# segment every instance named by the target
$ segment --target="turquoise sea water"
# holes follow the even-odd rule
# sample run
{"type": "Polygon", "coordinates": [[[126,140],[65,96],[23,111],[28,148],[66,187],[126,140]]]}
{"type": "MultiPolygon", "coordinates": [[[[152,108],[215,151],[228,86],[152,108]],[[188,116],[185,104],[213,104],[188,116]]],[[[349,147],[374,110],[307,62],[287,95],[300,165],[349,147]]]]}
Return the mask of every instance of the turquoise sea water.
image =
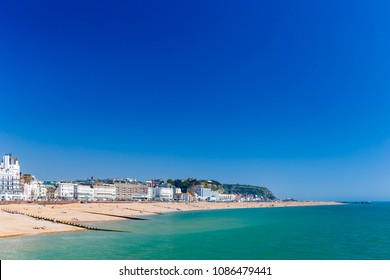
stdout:
{"type": "Polygon", "coordinates": [[[197,259],[203,260],[216,259],[289,259],[302,260],[323,259],[327,260],[352,259],[366,260],[371,259],[390,259],[390,202],[379,202],[366,205],[353,205],[277,208],[224,210],[187,212],[149,217],[148,221],[125,221],[105,223],[99,223],[98,227],[127,230],[131,233],[101,232],[92,231],[60,234],[36,235],[0,239],[0,259],[42,259],[46,260],[57,259],[61,260],[70,259],[135,259],[139,260],[154,259],[188,260],[197,259]]]}

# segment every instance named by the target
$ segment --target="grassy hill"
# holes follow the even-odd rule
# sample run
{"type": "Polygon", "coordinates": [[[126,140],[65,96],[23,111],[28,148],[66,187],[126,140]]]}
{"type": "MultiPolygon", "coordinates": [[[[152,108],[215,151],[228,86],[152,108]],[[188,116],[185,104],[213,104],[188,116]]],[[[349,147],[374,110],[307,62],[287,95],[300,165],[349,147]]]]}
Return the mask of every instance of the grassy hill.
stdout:
{"type": "Polygon", "coordinates": [[[238,194],[244,196],[252,195],[253,196],[262,197],[266,200],[273,200],[278,199],[274,195],[268,188],[261,186],[250,185],[232,184],[223,184],[217,181],[213,180],[199,180],[192,178],[182,180],[180,179],[173,180],[169,179],[167,182],[176,187],[181,188],[183,192],[188,192],[186,191],[192,192],[195,187],[199,187],[210,188],[214,191],[217,191],[221,193],[232,194],[238,194]]]}
{"type": "Polygon", "coordinates": [[[233,184],[223,184],[222,186],[227,192],[228,193],[237,193],[246,196],[248,195],[261,196],[266,199],[272,200],[276,199],[276,198],[272,192],[267,188],[262,186],[247,185],[233,184]]]}

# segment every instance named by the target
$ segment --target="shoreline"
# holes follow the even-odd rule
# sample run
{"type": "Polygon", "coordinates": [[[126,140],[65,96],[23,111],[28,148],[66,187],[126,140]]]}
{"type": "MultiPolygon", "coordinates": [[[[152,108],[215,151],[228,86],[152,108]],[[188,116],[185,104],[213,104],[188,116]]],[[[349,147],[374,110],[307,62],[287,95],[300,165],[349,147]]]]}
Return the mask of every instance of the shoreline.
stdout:
{"type": "Polygon", "coordinates": [[[151,216],[167,213],[205,210],[236,209],[250,208],[291,207],[336,205],[341,205],[346,204],[341,202],[304,201],[306,202],[201,202],[194,202],[190,203],[180,202],[100,202],[57,204],[10,204],[0,205],[0,238],[11,238],[25,235],[72,232],[81,231],[85,230],[78,227],[60,223],[48,221],[43,219],[52,219],[67,223],[73,223],[98,222],[140,219],[151,216]],[[19,213],[9,213],[4,211],[14,211],[19,213]],[[38,217],[30,217],[30,215],[38,217]]]}

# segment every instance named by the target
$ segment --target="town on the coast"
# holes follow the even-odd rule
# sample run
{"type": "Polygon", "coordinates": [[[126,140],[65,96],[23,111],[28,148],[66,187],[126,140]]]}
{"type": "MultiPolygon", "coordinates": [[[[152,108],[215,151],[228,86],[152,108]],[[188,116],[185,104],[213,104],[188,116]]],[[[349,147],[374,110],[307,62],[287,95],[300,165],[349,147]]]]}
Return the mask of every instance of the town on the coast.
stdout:
{"type": "Polygon", "coordinates": [[[297,201],[290,199],[280,200],[267,188],[260,186],[233,184],[222,184],[213,180],[201,180],[192,178],[184,179],[153,179],[142,182],[134,179],[122,178],[97,179],[92,177],[81,180],[40,181],[33,175],[21,172],[21,167],[18,158],[6,153],[2,158],[0,165],[0,238],[11,237],[28,234],[67,232],[85,230],[112,231],[122,231],[114,228],[98,228],[84,223],[129,220],[144,220],[149,216],[188,211],[275,207],[330,205],[340,205],[336,202],[297,201]]]}
{"type": "Polygon", "coordinates": [[[50,201],[85,202],[136,201],[195,202],[199,201],[208,202],[257,202],[276,201],[278,200],[269,189],[259,186],[232,184],[222,184],[213,180],[198,180],[193,178],[183,179],[152,179],[142,182],[135,179],[125,178],[117,178],[99,179],[91,177],[86,179],[76,180],[40,181],[33,175],[21,172],[21,167],[18,158],[6,153],[2,158],[0,166],[0,197],[1,201],[50,201]]]}

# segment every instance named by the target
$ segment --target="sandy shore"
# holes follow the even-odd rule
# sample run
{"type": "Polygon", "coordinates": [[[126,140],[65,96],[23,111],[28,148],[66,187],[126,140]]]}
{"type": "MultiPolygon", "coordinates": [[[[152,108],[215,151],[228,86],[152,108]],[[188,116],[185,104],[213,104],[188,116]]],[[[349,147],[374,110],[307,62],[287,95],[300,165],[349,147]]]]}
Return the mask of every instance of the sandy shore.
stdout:
{"type": "Polygon", "coordinates": [[[215,203],[203,202],[191,203],[187,204],[182,202],[153,202],[99,203],[77,203],[57,205],[19,204],[0,205],[0,238],[31,234],[65,232],[85,230],[81,228],[60,223],[51,222],[44,219],[56,219],[57,221],[75,223],[121,220],[132,218],[141,217],[147,215],[155,215],[170,212],[224,209],[249,208],[274,207],[310,206],[327,205],[337,205],[342,203],[334,202],[249,202],[244,203],[232,202],[221,202],[215,203]],[[9,213],[15,211],[23,214],[9,213]],[[33,218],[32,216],[37,216],[43,219],[33,218]]]}

